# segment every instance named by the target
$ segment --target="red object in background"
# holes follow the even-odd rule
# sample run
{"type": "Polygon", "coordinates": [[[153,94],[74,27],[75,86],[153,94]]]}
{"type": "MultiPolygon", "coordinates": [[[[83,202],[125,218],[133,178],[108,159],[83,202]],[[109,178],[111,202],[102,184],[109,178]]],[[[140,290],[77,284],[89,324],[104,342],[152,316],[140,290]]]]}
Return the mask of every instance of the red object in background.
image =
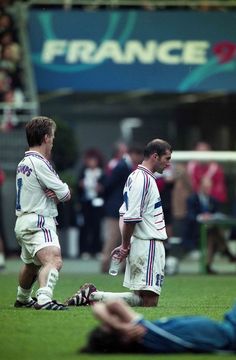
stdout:
{"type": "Polygon", "coordinates": [[[164,178],[160,177],[161,178],[157,178],[156,181],[158,188],[159,192],[162,192],[164,190],[165,186],[165,182],[164,178]]]}
{"type": "Polygon", "coordinates": [[[210,195],[220,202],[223,203],[227,201],[227,191],[225,182],[225,178],[223,170],[217,163],[213,162],[206,164],[195,162],[193,161],[188,164],[188,173],[190,177],[193,189],[197,193],[199,190],[200,185],[202,177],[208,177],[212,182],[212,187],[210,195]]]}
{"type": "Polygon", "coordinates": [[[0,186],[3,185],[3,184],[5,180],[5,173],[1,168],[0,171],[0,186]]]}

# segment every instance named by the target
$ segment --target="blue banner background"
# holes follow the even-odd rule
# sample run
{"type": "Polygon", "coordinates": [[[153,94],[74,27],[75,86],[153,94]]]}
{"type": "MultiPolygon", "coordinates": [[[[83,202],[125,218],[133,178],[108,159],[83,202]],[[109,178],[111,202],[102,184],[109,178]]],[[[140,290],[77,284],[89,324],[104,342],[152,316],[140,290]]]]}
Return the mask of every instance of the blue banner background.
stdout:
{"type": "MultiPolygon", "coordinates": [[[[115,11],[102,10],[95,12],[84,11],[75,9],[68,11],[62,9],[50,10],[31,9],[29,13],[29,36],[32,62],[34,67],[37,86],[39,91],[49,91],[61,88],[68,88],[78,91],[125,91],[142,89],[161,92],[202,92],[218,90],[236,91],[236,41],[236,12],[205,12],[183,11],[162,11],[156,12],[123,10],[115,11]],[[178,40],[183,41],[206,41],[210,44],[206,53],[207,61],[203,64],[168,64],[157,60],[152,63],[146,64],[136,61],[130,64],[118,64],[110,59],[106,59],[100,63],[90,63],[78,62],[71,64],[67,63],[65,54],[54,57],[53,61],[46,63],[41,56],[45,40],[76,40],[92,40],[99,46],[106,40],[116,40],[122,48],[129,40],[137,40],[145,44],[148,40],[153,40],[160,44],[166,41],[178,40]],[[221,62],[215,54],[212,47],[223,42],[230,43],[230,53],[227,61],[221,62]]],[[[227,48],[220,51],[223,57],[229,49],[227,48]]],[[[173,54],[181,55],[179,51],[173,51],[173,54]]]]}

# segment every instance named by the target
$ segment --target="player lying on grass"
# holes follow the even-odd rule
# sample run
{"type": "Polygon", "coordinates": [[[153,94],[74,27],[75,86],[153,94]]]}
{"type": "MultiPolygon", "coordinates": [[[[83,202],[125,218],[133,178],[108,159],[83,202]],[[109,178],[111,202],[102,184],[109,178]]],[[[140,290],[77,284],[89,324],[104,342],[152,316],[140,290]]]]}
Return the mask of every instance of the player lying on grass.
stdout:
{"type": "Polygon", "coordinates": [[[86,346],[80,351],[83,353],[219,353],[236,353],[236,303],[230,311],[226,313],[222,322],[218,322],[202,316],[182,316],[151,321],[146,320],[141,316],[133,311],[125,302],[120,300],[104,303],[95,303],[92,308],[95,316],[102,323],[90,333],[86,346]]]}

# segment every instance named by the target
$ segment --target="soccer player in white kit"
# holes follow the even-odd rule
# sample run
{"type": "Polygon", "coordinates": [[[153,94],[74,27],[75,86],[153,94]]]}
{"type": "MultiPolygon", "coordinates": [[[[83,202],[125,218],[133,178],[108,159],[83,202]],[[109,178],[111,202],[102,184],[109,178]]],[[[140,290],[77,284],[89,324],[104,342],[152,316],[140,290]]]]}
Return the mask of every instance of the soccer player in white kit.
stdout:
{"type": "Polygon", "coordinates": [[[16,177],[16,214],[17,218],[15,228],[15,234],[21,248],[21,258],[24,264],[19,275],[19,282],[15,307],[33,307],[38,310],[42,309],[53,310],[65,310],[65,306],[52,299],[53,291],[57,281],[62,264],[60,245],[56,229],[57,203],[70,200],[70,191],[68,185],[62,182],[50,163],[50,159],[56,127],[56,123],[48,117],[39,116],[34,118],[26,124],[26,134],[29,147],[29,151],[26,151],[24,157],[17,166],[16,177]],[[32,298],[33,283],[38,279],[39,287],[36,293],[36,298],[32,298]]]}
{"type": "Polygon", "coordinates": [[[157,306],[160,293],[164,278],[165,256],[165,251],[163,242],[167,239],[167,236],[161,200],[155,177],[155,172],[162,173],[165,168],[170,164],[172,150],[170,144],[161,139],[155,139],[148,143],[144,151],[144,159],[141,165],[134,171],[129,176],[124,187],[124,202],[120,208],[122,244],[118,247],[114,249],[111,255],[114,255],[122,261],[127,257],[125,275],[123,285],[133,292],[115,293],[97,291],[93,284],[86,284],[73,296],[67,300],[67,304],[76,306],[89,304],[94,301],[104,301],[117,298],[123,298],[130,306],[144,306],[146,307],[157,306]]]}

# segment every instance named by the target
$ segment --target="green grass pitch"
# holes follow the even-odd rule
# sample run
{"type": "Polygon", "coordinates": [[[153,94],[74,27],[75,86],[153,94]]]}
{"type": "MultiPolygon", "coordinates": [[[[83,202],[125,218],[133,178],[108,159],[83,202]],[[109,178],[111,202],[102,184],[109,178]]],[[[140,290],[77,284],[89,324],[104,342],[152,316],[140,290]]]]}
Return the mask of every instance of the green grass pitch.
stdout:
{"type": "MultiPolygon", "coordinates": [[[[37,311],[33,309],[15,309],[12,304],[15,300],[17,281],[17,274],[0,273],[0,358],[4,360],[31,359],[35,360],[84,359],[132,359],[135,356],[114,355],[78,355],[78,349],[82,347],[86,340],[87,333],[95,326],[96,322],[91,313],[90,307],[82,307],[72,308],[68,311],[37,311]]],[[[235,297],[235,278],[231,276],[223,276],[179,275],[171,277],[166,277],[158,308],[136,308],[149,319],[155,319],[159,317],[195,314],[206,315],[216,319],[221,319],[224,312],[233,304],[235,297]]],[[[100,289],[111,291],[121,291],[125,290],[122,286],[122,274],[112,278],[108,275],[93,274],[85,275],[66,274],[62,271],[60,279],[55,290],[55,299],[62,301],[71,295],[85,282],[92,282],[100,289]]],[[[183,355],[150,356],[152,358],[175,359],[212,359],[213,355],[189,355],[183,355]]],[[[136,359],[151,359],[148,355],[135,355],[136,359]]],[[[226,357],[219,355],[218,359],[226,357]]]]}

